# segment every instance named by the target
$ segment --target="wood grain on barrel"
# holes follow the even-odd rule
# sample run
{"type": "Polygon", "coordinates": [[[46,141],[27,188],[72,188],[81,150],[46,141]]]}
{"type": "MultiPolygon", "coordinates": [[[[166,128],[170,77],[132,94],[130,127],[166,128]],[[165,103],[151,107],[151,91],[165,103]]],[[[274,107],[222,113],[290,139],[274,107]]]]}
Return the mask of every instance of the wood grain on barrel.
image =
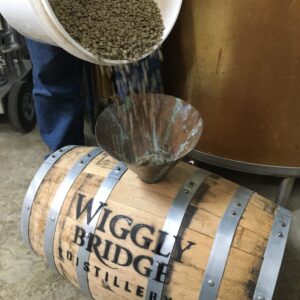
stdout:
{"type": "Polygon", "coordinates": [[[44,179],[38,191],[35,199],[33,203],[30,220],[29,227],[29,236],[33,249],[37,255],[44,256],[44,236],[45,228],[47,220],[48,212],[52,203],[52,201],[58,188],[60,183],[62,182],[66,175],[69,170],[80,158],[82,156],[88,153],[90,149],[84,148],[76,148],[76,149],[64,155],[50,171],[44,179]],[[77,158],[74,162],[74,155],[77,158]]]}
{"type": "MultiPolygon", "coordinates": [[[[108,240],[111,244],[111,250],[118,245],[129,250],[133,256],[142,255],[153,257],[153,251],[171,205],[177,193],[187,178],[197,169],[187,164],[179,163],[170,173],[164,181],[151,185],[142,182],[135,174],[128,170],[119,182],[108,199],[108,209],[112,211],[102,231],[96,229],[96,234],[102,239],[98,249],[102,255],[108,240]],[[121,240],[111,235],[109,224],[115,215],[124,215],[132,218],[132,224],[128,224],[123,219],[117,228],[117,233],[121,234],[121,228],[131,229],[137,224],[147,224],[154,227],[154,231],[151,235],[148,230],[142,228],[136,242],[142,244],[144,235],[152,239],[148,249],[141,249],[127,236],[126,240],[121,240]]],[[[173,299],[197,299],[205,270],[219,224],[227,207],[239,186],[222,178],[211,176],[206,179],[191,204],[195,208],[187,228],[184,231],[182,244],[184,248],[190,240],[195,243],[182,257],[182,262],[173,262],[169,283],[166,287],[166,296],[173,299]]],[[[236,299],[251,299],[274,218],[275,204],[257,194],[253,194],[237,229],[226,267],[219,294],[218,299],[232,299],[233,293],[236,299]]],[[[55,236],[54,249],[55,262],[59,272],[69,279],[72,283],[78,287],[76,271],[76,255],[80,246],[73,242],[76,226],[82,226],[88,221],[86,212],[76,219],[78,197],[82,197],[82,208],[95,196],[101,184],[117,162],[106,154],[102,154],[95,158],[76,180],[66,198],[61,211],[55,236]],[[60,254],[59,248],[64,249],[60,254]]],[[[105,265],[99,261],[94,252],[90,254],[88,278],[91,292],[95,299],[143,299],[136,293],[137,289],[145,296],[148,278],[137,274],[132,265],[128,266],[115,266],[112,262],[115,252],[111,251],[105,265]],[[118,282],[114,282],[116,276],[118,282]]],[[[48,174],[42,184],[36,197],[30,224],[30,237],[32,245],[38,255],[45,256],[43,247],[45,224],[47,214],[56,190],[66,174],[75,162],[79,160],[81,155],[91,150],[87,148],[79,148],[64,156],[48,174]]],[[[125,251],[121,252],[119,263],[126,263],[127,255],[125,251]]],[[[142,272],[150,265],[144,261],[140,266],[142,272]]],[[[98,224],[102,221],[100,216],[98,224]]]]}

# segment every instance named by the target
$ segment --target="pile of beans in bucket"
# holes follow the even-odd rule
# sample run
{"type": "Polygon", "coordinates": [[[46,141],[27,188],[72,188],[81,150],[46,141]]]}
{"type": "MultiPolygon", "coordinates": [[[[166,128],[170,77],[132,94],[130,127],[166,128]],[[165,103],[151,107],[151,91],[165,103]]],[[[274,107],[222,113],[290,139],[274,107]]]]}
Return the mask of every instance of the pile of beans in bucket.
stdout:
{"type": "Polygon", "coordinates": [[[61,24],[74,40],[78,42],[81,46],[97,56],[105,59],[134,61],[140,58],[144,55],[152,51],[155,46],[160,43],[163,34],[164,28],[163,22],[160,10],[157,4],[154,0],[50,0],[51,7],[61,24]]]}

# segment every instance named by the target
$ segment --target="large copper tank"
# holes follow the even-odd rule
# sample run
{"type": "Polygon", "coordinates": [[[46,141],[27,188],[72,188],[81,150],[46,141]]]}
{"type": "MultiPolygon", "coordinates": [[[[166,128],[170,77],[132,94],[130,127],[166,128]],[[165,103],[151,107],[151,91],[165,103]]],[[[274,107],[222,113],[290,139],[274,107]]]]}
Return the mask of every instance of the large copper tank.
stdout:
{"type": "Polygon", "coordinates": [[[179,20],[164,47],[166,92],[180,97],[192,103],[200,112],[204,120],[204,134],[196,150],[230,159],[259,164],[293,167],[300,167],[300,2],[295,0],[265,0],[261,1],[245,0],[185,0],[179,20]]]}

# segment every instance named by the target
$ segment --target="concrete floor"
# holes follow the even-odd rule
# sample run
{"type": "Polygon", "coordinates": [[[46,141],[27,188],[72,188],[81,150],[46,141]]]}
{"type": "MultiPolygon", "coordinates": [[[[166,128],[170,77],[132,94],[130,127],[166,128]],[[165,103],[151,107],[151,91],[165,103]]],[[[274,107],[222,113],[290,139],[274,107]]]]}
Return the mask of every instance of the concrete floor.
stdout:
{"type": "MultiPolygon", "coordinates": [[[[37,130],[27,135],[19,134],[12,130],[8,124],[0,120],[0,205],[1,209],[0,228],[0,299],[40,299],[77,299],[87,299],[69,283],[46,266],[42,259],[37,257],[22,243],[19,229],[20,215],[23,199],[30,182],[36,171],[43,161],[43,157],[48,153],[47,148],[42,143],[37,130]]],[[[288,206],[293,212],[293,220],[285,257],[274,300],[300,300],[300,185],[298,181],[288,206]]],[[[242,174],[214,168],[215,172],[257,191],[263,195],[273,199],[277,196],[278,179],[242,174]]]]}

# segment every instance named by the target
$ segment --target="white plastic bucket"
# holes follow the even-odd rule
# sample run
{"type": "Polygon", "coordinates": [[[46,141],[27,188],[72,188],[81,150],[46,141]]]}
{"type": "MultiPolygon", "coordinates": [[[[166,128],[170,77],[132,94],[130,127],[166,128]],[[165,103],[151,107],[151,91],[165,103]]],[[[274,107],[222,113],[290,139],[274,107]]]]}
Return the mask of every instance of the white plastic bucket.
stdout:
{"type": "MultiPolygon", "coordinates": [[[[96,64],[107,65],[117,65],[128,61],[115,61],[99,58],[83,48],[75,41],[71,37],[64,29],[54,14],[49,4],[48,0],[0,0],[0,12],[11,26],[23,35],[35,40],[58,46],[62,48],[71,54],[82,59],[96,64]]],[[[157,2],[162,14],[165,28],[161,43],[165,40],[171,31],[178,17],[182,4],[182,0],[154,0],[157,2]]],[[[161,45],[158,45],[154,48],[157,48],[161,45]]]]}

